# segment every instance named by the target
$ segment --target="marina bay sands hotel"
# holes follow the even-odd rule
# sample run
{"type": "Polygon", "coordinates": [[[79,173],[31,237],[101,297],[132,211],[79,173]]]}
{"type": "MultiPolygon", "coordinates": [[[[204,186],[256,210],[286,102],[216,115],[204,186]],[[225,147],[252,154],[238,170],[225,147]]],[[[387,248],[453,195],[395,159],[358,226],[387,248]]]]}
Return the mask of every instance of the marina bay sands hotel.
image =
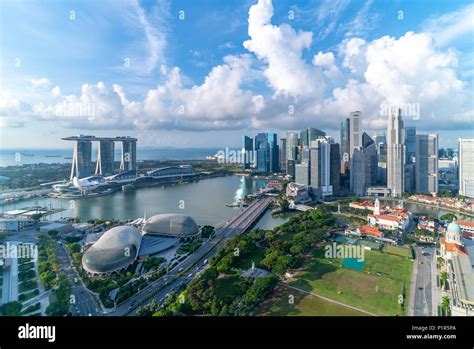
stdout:
{"type": "Polygon", "coordinates": [[[70,141],[74,141],[73,155],[70,180],[75,177],[82,178],[93,175],[92,154],[92,142],[98,142],[98,154],[96,163],[95,174],[98,175],[108,176],[114,174],[114,164],[115,142],[121,143],[120,172],[137,172],[136,157],[136,149],[137,139],[129,137],[117,137],[111,138],[80,135],[62,138],[62,140],[70,141]]]}

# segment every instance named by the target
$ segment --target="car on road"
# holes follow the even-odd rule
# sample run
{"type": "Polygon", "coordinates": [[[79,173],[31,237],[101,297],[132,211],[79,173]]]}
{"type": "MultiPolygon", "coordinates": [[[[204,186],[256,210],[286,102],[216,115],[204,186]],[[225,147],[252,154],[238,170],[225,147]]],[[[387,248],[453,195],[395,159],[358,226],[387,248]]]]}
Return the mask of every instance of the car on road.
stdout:
{"type": "Polygon", "coordinates": [[[180,268],[178,271],[178,272],[182,272],[184,269],[185,268],[180,268]]]}
{"type": "Polygon", "coordinates": [[[417,288],[420,290],[421,290],[425,289],[421,286],[417,288]]]}
{"type": "Polygon", "coordinates": [[[205,259],[203,262],[203,265],[207,264],[208,260],[209,259],[205,259]]]}
{"type": "Polygon", "coordinates": [[[191,278],[193,275],[193,273],[190,273],[188,276],[188,278],[191,278]]]}

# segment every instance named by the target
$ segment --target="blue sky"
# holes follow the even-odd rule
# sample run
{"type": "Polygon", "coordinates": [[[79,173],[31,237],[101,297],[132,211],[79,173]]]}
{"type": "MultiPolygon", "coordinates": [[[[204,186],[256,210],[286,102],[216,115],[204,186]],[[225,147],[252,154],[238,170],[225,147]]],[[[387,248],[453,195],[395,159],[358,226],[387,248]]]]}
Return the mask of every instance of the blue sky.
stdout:
{"type": "Polygon", "coordinates": [[[119,135],[126,134],[139,137],[140,145],[181,147],[238,146],[242,134],[252,135],[259,131],[275,131],[280,133],[309,126],[321,128],[338,139],[338,123],[352,110],[362,110],[365,128],[372,132],[384,128],[385,117],[379,113],[381,105],[419,105],[421,116],[407,115],[405,123],[416,126],[422,132],[439,132],[441,145],[454,146],[458,137],[472,137],[472,103],[474,8],[469,1],[349,1],[246,1],[190,0],[172,1],[7,1],[0,4],[1,34],[1,76],[0,123],[2,130],[1,147],[64,147],[61,137],[73,134],[119,135]]]}

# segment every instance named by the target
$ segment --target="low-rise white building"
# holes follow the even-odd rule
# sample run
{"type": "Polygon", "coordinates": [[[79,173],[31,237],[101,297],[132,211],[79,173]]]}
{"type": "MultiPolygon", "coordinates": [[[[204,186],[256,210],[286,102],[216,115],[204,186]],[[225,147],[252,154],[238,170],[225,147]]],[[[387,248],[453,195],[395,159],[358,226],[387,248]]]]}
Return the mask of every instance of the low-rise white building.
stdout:
{"type": "Polygon", "coordinates": [[[310,199],[308,192],[308,186],[301,184],[291,182],[287,184],[286,190],[286,194],[288,198],[293,200],[295,204],[304,203],[305,203],[311,200],[310,199]]]}

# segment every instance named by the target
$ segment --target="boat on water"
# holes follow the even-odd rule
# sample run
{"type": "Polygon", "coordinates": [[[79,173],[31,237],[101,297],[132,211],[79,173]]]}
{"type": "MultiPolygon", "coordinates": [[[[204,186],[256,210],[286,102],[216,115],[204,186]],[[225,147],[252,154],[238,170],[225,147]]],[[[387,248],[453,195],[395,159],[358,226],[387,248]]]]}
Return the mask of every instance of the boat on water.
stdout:
{"type": "Polygon", "coordinates": [[[60,155],[45,155],[45,157],[50,158],[57,158],[62,156],[60,155]]]}

